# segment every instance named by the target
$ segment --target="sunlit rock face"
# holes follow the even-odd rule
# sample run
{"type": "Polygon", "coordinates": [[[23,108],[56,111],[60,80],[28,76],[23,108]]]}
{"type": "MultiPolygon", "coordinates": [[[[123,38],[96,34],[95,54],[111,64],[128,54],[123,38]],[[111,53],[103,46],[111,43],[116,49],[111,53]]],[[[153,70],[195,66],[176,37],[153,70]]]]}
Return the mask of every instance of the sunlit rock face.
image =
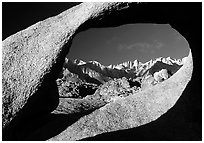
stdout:
{"type": "MultiPolygon", "coordinates": [[[[181,89],[184,89],[187,83],[184,84],[181,80],[187,80],[184,78],[191,78],[189,77],[182,77],[182,71],[185,71],[186,66],[192,66],[191,55],[189,52],[189,56],[185,58],[187,63],[175,59],[167,58],[158,58],[145,63],[138,62],[138,64],[130,61],[117,65],[104,66],[96,61],[86,62],[78,59],[73,62],[67,59],[64,65],[62,78],[57,79],[62,83],[58,85],[59,91],[63,89],[66,92],[60,92],[60,97],[61,97],[59,105],[53,113],[57,114],[61,113],[68,114],[78,113],[79,112],[84,113],[90,110],[95,110],[99,109],[99,111],[95,111],[91,114],[86,116],[85,117],[66,129],[63,133],[51,139],[52,140],[77,140],[106,132],[119,130],[142,125],[156,119],[164,113],[171,107],[174,105],[182,92],[181,89]],[[83,85],[90,85],[90,87],[85,90],[94,92],[91,94],[86,94],[86,91],[82,92],[83,96],[72,94],[74,88],[83,85]],[[177,84],[173,79],[176,73],[180,73],[178,77],[180,80],[177,84]],[[107,112],[113,114],[109,119],[102,116],[107,112]],[[177,85],[178,91],[177,90],[174,95],[172,91],[177,85]],[[91,123],[87,126],[83,123],[88,121],[89,119],[91,123]],[[101,122],[109,123],[107,126],[99,123],[101,122]],[[98,84],[90,80],[91,78],[98,82],[98,84]],[[73,81],[76,83],[73,89],[72,85],[73,81]],[[87,127],[82,128],[77,128],[82,125],[87,127]],[[131,121],[129,122],[122,122],[124,120],[131,121]],[[116,110],[123,110],[120,112],[116,112],[116,110]],[[123,117],[128,115],[128,119],[123,117]],[[118,120],[119,124],[114,123],[118,120]],[[86,106],[82,105],[86,102],[86,106]],[[138,84],[131,84],[135,82],[138,84]],[[78,104],[79,101],[82,104],[78,104]],[[159,105],[156,105],[158,101],[159,105]],[[122,113],[124,109],[126,111],[122,113]],[[98,116],[101,116],[99,120],[98,116]],[[77,104],[74,104],[75,101],[77,104]],[[91,89],[95,88],[95,90],[91,89]]],[[[190,68],[188,72],[192,72],[190,68]]]]}
{"type": "Polygon", "coordinates": [[[73,62],[65,59],[75,32],[86,29],[86,24],[101,26],[108,26],[107,22],[97,25],[95,21],[102,20],[108,14],[115,11],[117,15],[120,10],[128,9],[131,4],[133,8],[137,8],[137,4],[118,3],[83,3],[56,16],[45,20],[34,25],[9,37],[3,41],[2,56],[2,81],[3,91],[2,96],[3,108],[2,112],[3,126],[3,140],[35,140],[39,138],[42,140],[78,140],[104,133],[137,127],[154,121],[173,107],[181,95],[192,76],[193,64],[191,52],[189,50],[189,55],[181,60],[173,60],[170,58],[159,58],[143,64],[136,60],[132,62],[130,61],[117,65],[104,66],[98,62],[94,61],[88,62],[77,60],[73,62]],[[168,76],[162,77],[162,80],[155,80],[154,74],[164,69],[167,69],[168,76]],[[41,135],[48,132],[51,133],[42,137],[41,135]],[[58,127],[53,127],[54,123],[58,127]],[[65,63],[63,67],[64,59],[65,63]]]}
{"type": "MultiPolygon", "coordinates": [[[[47,83],[51,83],[55,81],[60,71],[66,55],[67,55],[73,36],[77,30],[85,21],[92,20],[99,18],[104,15],[104,13],[109,11],[110,13],[114,10],[119,11],[122,9],[127,9],[130,5],[127,3],[83,3],[72,8],[54,17],[52,17],[37,23],[5,39],[2,43],[2,81],[3,91],[2,95],[3,107],[3,128],[7,126],[17,115],[17,114],[24,106],[28,101],[29,97],[34,96],[35,100],[39,99],[49,91],[46,91],[48,87],[47,83]]],[[[51,107],[44,113],[48,113],[54,109],[58,103],[57,94],[52,94],[48,95],[55,101],[51,101],[47,104],[51,107]]],[[[53,87],[50,89],[56,89],[56,84],[52,83],[53,87]]],[[[42,104],[42,108],[48,107],[46,104],[42,104]]],[[[56,93],[55,91],[52,93],[56,93]]]]}
{"type": "MultiPolygon", "coordinates": [[[[111,79],[99,86],[93,95],[88,95],[80,100],[86,100],[87,105],[86,107],[89,107],[91,103],[95,109],[99,109],[90,114],[85,116],[70,126],[64,131],[60,134],[50,140],[77,140],[103,133],[108,132],[131,128],[140,126],[155,120],[168,111],[176,102],[181,95],[191,77],[192,71],[192,57],[190,52],[189,55],[186,59],[185,63],[180,64],[176,66],[163,60],[161,64],[157,65],[155,69],[154,65],[153,65],[146,69],[148,74],[143,74],[141,78],[141,86],[136,86],[130,87],[128,80],[124,76],[123,78],[111,79]],[[164,66],[164,61],[169,64],[164,66]],[[148,71],[154,71],[153,75],[148,71]],[[155,70],[150,70],[152,66],[155,70]],[[164,69],[164,67],[168,67],[168,69],[164,69]],[[174,66],[170,68],[170,66],[174,66]]],[[[73,103],[73,99],[67,99],[62,99],[63,102],[58,107],[54,113],[69,113],[71,107],[73,103]],[[67,104],[64,104],[65,100],[67,104]]],[[[84,112],[88,109],[83,106],[74,107],[77,109],[82,111],[80,112],[84,112]]]]}

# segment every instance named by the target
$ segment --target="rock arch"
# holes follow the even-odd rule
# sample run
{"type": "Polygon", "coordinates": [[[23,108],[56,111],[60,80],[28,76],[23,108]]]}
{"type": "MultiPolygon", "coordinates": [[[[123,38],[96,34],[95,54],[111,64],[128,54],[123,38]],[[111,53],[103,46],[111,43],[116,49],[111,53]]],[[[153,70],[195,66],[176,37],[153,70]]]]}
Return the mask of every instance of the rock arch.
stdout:
{"type": "MultiPolygon", "coordinates": [[[[200,29],[196,29],[192,30],[190,26],[195,25],[197,18],[193,22],[194,16],[190,21],[188,17],[183,16],[192,14],[188,10],[191,6],[184,6],[185,13],[179,11],[183,5],[179,3],[176,9],[175,9],[175,5],[156,4],[142,3],[82,3],[56,16],[37,23],[5,39],[2,44],[2,86],[3,92],[2,96],[3,108],[3,112],[2,116],[3,120],[3,128],[6,128],[11,122],[20,112],[23,107],[27,105],[33,96],[33,104],[45,95],[48,87],[47,83],[52,83],[57,77],[57,73],[59,73],[65,57],[69,51],[69,49],[72,40],[77,33],[92,27],[100,27],[117,26],[128,23],[146,22],[150,22],[169,23],[183,35],[189,42],[191,48],[197,45],[196,41],[201,42],[201,39],[195,39],[196,35],[200,29]],[[172,10],[176,10],[172,15],[172,10]],[[147,10],[151,12],[143,12],[147,10]]],[[[43,108],[54,101],[55,102],[51,107],[42,113],[48,113],[56,107],[57,103],[57,94],[50,94],[51,101],[44,105],[38,108],[43,108]]],[[[196,73],[194,71],[192,80],[189,85],[192,85],[196,81],[200,81],[196,73]]],[[[192,49],[193,58],[197,61],[199,57],[194,55],[197,53],[192,49]]],[[[194,89],[190,92],[190,93],[194,93],[194,89]]],[[[195,93],[199,93],[199,91],[195,91],[195,93]]]]}

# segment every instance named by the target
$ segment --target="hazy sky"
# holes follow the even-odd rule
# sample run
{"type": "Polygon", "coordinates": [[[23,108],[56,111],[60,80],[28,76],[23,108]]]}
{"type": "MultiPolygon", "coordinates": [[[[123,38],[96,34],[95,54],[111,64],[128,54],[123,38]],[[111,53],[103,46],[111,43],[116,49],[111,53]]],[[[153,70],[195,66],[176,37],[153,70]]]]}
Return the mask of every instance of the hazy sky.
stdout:
{"type": "Polygon", "coordinates": [[[188,44],[184,37],[180,34],[168,24],[129,24],[118,27],[108,28],[93,28],[83,32],[79,33],[74,39],[69,53],[67,57],[73,60],[76,58],[81,59],[87,61],[91,60],[95,60],[105,65],[113,64],[117,64],[121,63],[125,61],[138,59],[139,61],[144,62],[148,61],[151,59],[159,57],[167,57],[169,56],[173,58],[182,58],[188,55],[188,44]]]}

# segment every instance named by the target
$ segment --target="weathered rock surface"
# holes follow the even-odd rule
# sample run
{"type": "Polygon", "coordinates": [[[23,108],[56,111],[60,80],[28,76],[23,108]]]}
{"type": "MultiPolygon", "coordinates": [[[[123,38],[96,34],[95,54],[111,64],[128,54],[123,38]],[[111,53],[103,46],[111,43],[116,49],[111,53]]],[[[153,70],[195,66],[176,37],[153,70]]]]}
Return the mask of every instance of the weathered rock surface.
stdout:
{"type": "MultiPolygon", "coordinates": [[[[46,104],[48,98],[52,100],[49,102],[54,102],[53,104],[47,103],[48,105],[52,105],[51,108],[43,112],[49,112],[54,109],[57,104],[56,95],[50,97],[53,93],[51,89],[57,87],[51,82],[51,87],[48,83],[55,80],[54,73],[61,69],[64,58],[68,51],[69,47],[74,32],[80,24],[87,20],[92,24],[88,19],[94,19],[98,16],[103,20],[103,14],[108,11],[111,11],[116,8],[117,13],[120,8],[129,8],[124,5],[116,3],[103,4],[100,3],[96,4],[83,4],[65,12],[57,16],[38,23],[25,30],[18,33],[10,37],[3,41],[2,56],[2,82],[3,92],[2,96],[3,106],[3,127],[6,127],[15,116],[20,109],[27,103],[29,97],[34,97],[35,100],[30,100],[31,104],[26,104],[31,107],[36,107],[36,103],[35,101],[42,97],[45,99],[42,103],[46,104]],[[81,13],[79,9],[83,9],[81,13]],[[91,13],[94,15],[87,15],[91,13]],[[51,42],[48,45],[47,42],[51,42]],[[47,94],[48,90],[50,94],[47,94]]],[[[60,138],[66,140],[75,140],[89,136],[92,136],[101,133],[103,129],[113,130],[113,126],[109,129],[107,129],[107,124],[112,124],[112,122],[108,122],[101,127],[102,129],[94,131],[90,133],[87,129],[91,128],[94,130],[95,126],[91,127],[91,125],[97,125],[92,123],[86,119],[88,118],[92,119],[93,115],[86,116],[68,128],[69,129],[51,140],[59,140],[60,138]],[[81,132],[85,126],[84,134],[81,132]],[[72,130],[73,126],[78,128],[72,130]],[[79,125],[83,125],[81,130],[79,125]],[[76,136],[70,136],[76,133],[76,136]],[[86,125],[85,121],[90,124],[86,125]]],[[[198,47],[196,36],[200,31],[197,21],[190,19],[187,24],[183,21],[183,17],[182,13],[177,13],[180,21],[177,21],[171,17],[171,21],[176,21],[180,26],[181,33],[188,33],[183,35],[194,41],[190,43],[191,47],[198,47]],[[185,31],[183,27],[187,27],[187,32],[185,31]],[[195,24],[194,28],[190,27],[195,24]]],[[[190,64],[182,67],[172,78],[180,84],[184,83],[184,85],[188,82],[192,73],[192,58],[190,64]],[[177,73],[182,73],[182,77],[186,76],[186,79],[178,81],[177,77],[181,75],[177,73]],[[187,70],[180,70],[185,68],[187,70]]],[[[199,86],[195,86],[195,90],[191,88],[200,80],[200,75],[194,72],[194,82],[191,82],[187,95],[189,99],[193,99],[196,97],[202,98],[199,95],[199,86]]],[[[162,16],[161,8],[154,13],[152,10],[152,15],[145,17],[150,18],[149,22],[156,17],[160,19],[162,16]]],[[[196,70],[200,69],[200,57],[193,56],[198,59],[196,61],[197,68],[196,70]]],[[[99,109],[92,114],[104,117],[102,113],[97,113],[101,111],[99,109]]],[[[131,20],[135,22],[143,20],[143,14],[135,20],[131,20]]],[[[169,18],[164,11],[163,17],[165,20],[169,18]]],[[[194,110],[201,110],[200,107],[194,106],[194,110]]],[[[36,111],[39,112],[39,109],[45,109],[44,105],[36,111]]],[[[119,20],[122,23],[127,23],[128,21],[119,20]]],[[[111,25],[112,23],[108,21],[106,24],[111,25]]],[[[144,95],[148,97],[147,90],[144,95]]],[[[143,105],[136,102],[136,100],[132,100],[139,105],[143,105]]],[[[105,119],[101,119],[102,125],[105,119]]],[[[195,48],[194,55],[197,50],[197,48],[195,48]]],[[[183,61],[188,61],[186,57],[183,61]]],[[[154,104],[159,106],[159,102],[154,104]]],[[[117,106],[118,104],[113,104],[112,106],[117,106]]],[[[193,111],[193,115],[198,114],[193,111]]],[[[108,110],[111,110],[108,104],[108,110]]],[[[124,110],[127,108],[124,104],[124,110]]],[[[105,114],[110,114],[105,111],[104,110],[105,114]]],[[[113,116],[118,114],[114,112],[113,116]]],[[[186,86],[182,86],[182,91],[183,89],[186,86]]],[[[119,105],[119,109],[123,109],[119,105]]],[[[159,85],[164,85],[165,82],[159,85]]],[[[153,7],[151,4],[149,8],[153,7]]],[[[199,100],[198,104],[201,105],[199,100]]],[[[111,114],[106,117],[112,116],[111,114]]],[[[169,11],[171,10],[167,9],[165,10],[169,11]]],[[[192,107],[188,107],[190,110],[192,107]]],[[[145,11],[147,11],[147,6],[145,11]]],[[[176,99],[179,98],[175,96],[176,99]]]]}
{"type": "MultiPolygon", "coordinates": [[[[41,114],[48,113],[54,109],[57,105],[59,101],[57,100],[58,96],[57,92],[52,92],[56,86],[49,88],[49,92],[47,92],[48,87],[47,83],[51,83],[56,80],[57,76],[61,69],[64,61],[64,59],[68,52],[73,37],[75,33],[81,25],[87,21],[95,20],[99,19],[103,19],[104,15],[110,14],[112,12],[130,8],[128,3],[82,3],[54,17],[49,18],[33,25],[24,30],[17,33],[9,37],[2,42],[2,83],[3,91],[2,95],[3,107],[2,113],[3,123],[3,128],[5,128],[14,118],[23,107],[27,104],[30,97],[33,97],[30,102],[33,102],[34,108],[39,100],[45,96],[51,99],[46,101],[41,106],[42,109],[46,108],[49,104],[49,108],[41,114]],[[49,93],[49,95],[44,95],[49,93]]],[[[86,29],[88,27],[84,27],[80,30],[86,29]]],[[[42,112],[39,110],[35,110],[35,112],[42,112]]]]}
{"type": "Polygon", "coordinates": [[[174,75],[167,80],[155,86],[126,97],[124,98],[119,98],[119,99],[109,103],[97,110],[88,115],[81,118],[76,122],[70,126],[64,131],[60,134],[49,140],[79,140],[88,137],[94,136],[98,134],[119,130],[136,127],[140,126],[155,120],[168,111],[177,101],[181,95],[191,78],[193,69],[193,65],[192,56],[190,50],[189,55],[184,64],[174,75]]]}

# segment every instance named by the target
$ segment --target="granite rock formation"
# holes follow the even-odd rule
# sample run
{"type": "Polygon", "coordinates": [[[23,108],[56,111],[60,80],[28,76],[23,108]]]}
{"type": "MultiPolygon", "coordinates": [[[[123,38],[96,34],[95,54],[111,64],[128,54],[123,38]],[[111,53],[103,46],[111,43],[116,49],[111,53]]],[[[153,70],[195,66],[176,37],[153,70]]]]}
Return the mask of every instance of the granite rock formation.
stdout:
{"type": "Polygon", "coordinates": [[[155,72],[154,75],[154,79],[158,82],[160,82],[169,78],[169,75],[167,70],[165,69],[160,70],[159,72],[155,72]]]}
{"type": "MultiPolygon", "coordinates": [[[[2,87],[3,92],[2,96],[3,108],[2,112],[3,124],[3,129],[7,128],[13,123],[18,125],[17,117],[26,115],[31,118],[37,115],[43,115],[52,112],[58,105],[58,101],[62,105],[60,102],[67,105],[65,100],[59,100],[57,86],[55,82],[60,71],[64,62],[65,57],[69,50],[69,47],[72,39],[77,32],[87,29],[87,25],[93,26],[99,23],[99,27],[114,24],[108,22],[103,24],[103,19],[112,13],[117,13],[123,9],[129,9],[131,4],[121,3],[84,3],[66,11],[55,17],[49,18],[11,36],[3,41],[2,56],[2,87]]],[[[72,106],[82,106],[85,111],[93,111],[92,113],[76,120],[76,122],[72,124],[63,132],[50,140],[77,140],[88,137],[94,136],[101,133],[135,127],[145,124],[158,118],[174,105],[182,93],[182,92],[191,78],[193,68],[191,50],[189,56],[184,58],[185,64],[180,68],[171,70],[173,76],[167,80],[142,92],[131,95],[124,100],[119,99],[109,103],[103,102],[100,97],[94,104],[92,99],[87,99],[88,96],[83,99],[79,99],[77,103],[73,98],[72,106]],[[96,108],[101,107],[99,110],[92,110],[92,107],[96,108]],[[162,95],[160,89],[166,93],[165,95],[162,95]]],[[[162,69],[171,69],[171,67],[158,62],[150,70],[142,75],[154,74],[162,64],[162,69]]],[[[129,21],[120,20],[120,23],[128,23],[129,21]]],[[[74,112],[81,112],[81,110],[71,110],[74,112]]],[[[3,139],[8,139],[4,135],[4,129],[3,131],[3,139]]],[[[194,73],[194,82],[196,78],[194,73]]],[[[189,92],[192,93],[193,89],[189,92]]],[[[70,100],[66,101],[70,103],[70,100]]]]}
{"type": "MultiPolygon", "coordinates": [[[[2,43],[2,83],[3,91],[2,95],[3,107],[2,111],[3,125],[4,129],[17,115],[20,111],[25,105],[32,96],[34,98],[29,102],[34,102],[33,104],[44,96],[46,96],[45,93],[51,93],[48,98],[50,98],[50,101],[41,105],[41,109],[45,108],[50,107],[41,114],[48,113],[55,109],[58,104],[58,94],[55,92],[50,91],[46,91],[47,87],[54,90],[57,88],[56,84],[54,83],[59,73],[64,62],[65,57],[69,50],[70,45],[74,35],[83,23],[87,21],[95,20],[99,19],[103,19],[104,14],[110,13],[115,11],[119,11],[123,9],[129,9],[129,3],[82,3],[58,15],[39,22],[5,39],[2,43]],[[51,86],[46,83],[52,83],[51,86]]],[[[36,112],[41,112],[40,110],[36,110],[36,112]]]]}
{"type": "MultiPolygon", "coordinates": [[[[192,66],[190,53],[189,52],[188,62],[190,63],[181,62],[181,60],[171,60],[171,62],[168,60],[160,60],[165,58],[158,58],[155,60],[151,60],[152,65],[147,62],[143,64],[141,62],[139,65],[131,66],[131,62],[126,62],[119,65],[121,65],[117,72],[120,72],[124,70],[132,71],[136,76],[127,76],[131,78],[129,80],[124,76],[120,78],[113,77],[115,78],[108,77],[109,81],[102,83],[99,85],[95,85],[96,87],[94,94],[90,95],[84,95],[82,98],[78,96],[78,97],[72,96],[60,98],[60,102],[56,110],[52,112],[56,114],[62,113],[67,114],[93,112],[87,117],[91,117],[87,120],[91,120],[94,122],[90,123],[90,127],[87,126],[76,131],[80,135],[75,136],[68,130],[72,127],[68,127],[66,131],[50,140],[77,140],[92,136],[106,132],[119,130],[128,128],[135,127],[145,124],[154,120],[160,116],[158,112],[165,113],[177,100],[173,101],[172,98],[177,98],[182,91],[178,91],[181,89],[179,88],[184,89],[185,84],[180,84],[178,90],[174,96],[173,92],[171,90],[174,90],[176,83],[172,81],[177,73],[178,71],[181,75],[179,68],[182,68],[183,64],[190,64],[187,66],[192,66]],[[110,122],[113,127],[107,126],[105,130],[101,130],[98,125],[98,121],[95,121],[96,116],[104,112],[109,112],[107,113],[115,116],[110,118],[106,118],[101,122],[110,122]],[[151,101],[150,103],[154,104],[161,98],[158,96],[162,94],[163,98],[160,106],[164,105],[164,107],[159,107],[163,109],[153,111],[150,115],[145,106],[150,106],[148,102],[151,101]],[[126,100],[137,100],[134,102],[142,102],[145,107],[140,107],[135,104],[136,107],[131,107],[134,105],[131,103],[125,102],[126,100]],[[136,117],[142,120],[147,120],[145,119],[141,119],[148,117],[147,121],[141,121],[136,123],[137,119],[132,114],[145,114],[145,116],[143,117],[139,115],[136,117]],[[119,118],[123,118],[123,116],[129,116],[128,120],[134,120],[133,122],[129,122],[127,125],[120,120],[127,120],[125,119],[117,119],[119,118]],[[135,80],[138,78],[143,79],[137,83],[140,84],[130,87],[130,82],[135,80]],[[123,108],[125,103],[128,108],[125,107],[125,113],[115,113],[117,109],[123,108]],[[170,83],[171,83],[169,87],[164,87],[170,91],[166,93],[163,87],[170,83]],[[136,69],[142,69],[143,73],[138,76],[137,72],[142,72],[136,69]],[[155,96],[155,99],[142,99],[145,98],[150,98],[155,96]],[[116,103],[121,105],[116,108],[115,105],[116,103]],[[159,90],[164,90],[164,92],[160,94],[159,90]],[[119,120],[118,125],[114,122],[119,120]],[[145,113],[140,113],[140,110],[144,111],[145,113]],[[149,96],[143,95],[145,92],[149,96]],[[108,108],[105,108],[111,106],[111,110],[108,108]],[[167,70],[162,68],[167,67],[167,70]],[[87,132],[84,135],[84,130],[87,132]],[[152,75],[149,71],[153,72],[152,75]],[[146,108],[144,109],[138,109],[140,108],[146,108]],[[143,69],[140,67],[145,67],[143,69]]],[[[82,73],[83,73],[85,67],[88,72],[96,71],[102,76],[107,76],[106,72],[101,71],[108,68],[97,62],[93,61],[87,63],[83,61],[79,60],[75,60],[75,66],[73,66],[65,63],[64,68],[64,74],[62,79],[69,79],[74,77],[79,79],[73,81],[79,81],[88,84],[87,82],[80,79],[81,76],[76,75],[67,71],[76,71],[70,68],[74,68],[82,73]],[[87,68],[92,68],[92,70],[90,71],[87,68]],[[93,66],[94,63],[97,63],[97,65],[93,66]],[[66,76],[68,72],[70,76],[66,76]]],[[[79,123],[81,127],[81,121],[86,120],[86,115],[78,122],[73,124],[74,128],[70,129],[73,130],[78,129],[79,123]]],[[[108,66],[109,73],[117,66],[108,66]]],[[[184,80],[183,77],[179,77],[181,81],[184,80]]],[[[186,78],[190,80],[190,76],[186,78]]],[[[190,69],[188,72],[192,72],[190,69]]],[[[81,92],[84,94],[86,92],[81,92]]],[[[155,105],[151,105],[152,107],[155,105]]]]}
{"type": "MultiPolygon", "coordinates": [[[[129,92],[128,94],[122,93],[122,97],[117,95],[121,95],[120,90],[115,90],[116,85],[111,81],[107,83],[109,88],[108,89],[105,83],[99,90],[99,94],[104,98],[106,102],[105,106],[101,107],[89,114],[82,117],[76,122],[70,126],[64,131],[50,140],[78,140],[89,137],[104,133],[136,127],[143,125],[155,120],[168,111],[176,103],[178,99],[181,95],[191,78],[193,66],[192,61],[192,56],[190,51],[188,56],[183,66],[175,73],[171,77],[166,80],[155,85],[144,89],[137,92],[129,92]]],[[[120,87],[129,88],[128,82],[120,87]]],[[[160,71],[165,71],[164,69],[160,71]]],[[[121,90],[122,91],[126,90],[121,90]]]]}

